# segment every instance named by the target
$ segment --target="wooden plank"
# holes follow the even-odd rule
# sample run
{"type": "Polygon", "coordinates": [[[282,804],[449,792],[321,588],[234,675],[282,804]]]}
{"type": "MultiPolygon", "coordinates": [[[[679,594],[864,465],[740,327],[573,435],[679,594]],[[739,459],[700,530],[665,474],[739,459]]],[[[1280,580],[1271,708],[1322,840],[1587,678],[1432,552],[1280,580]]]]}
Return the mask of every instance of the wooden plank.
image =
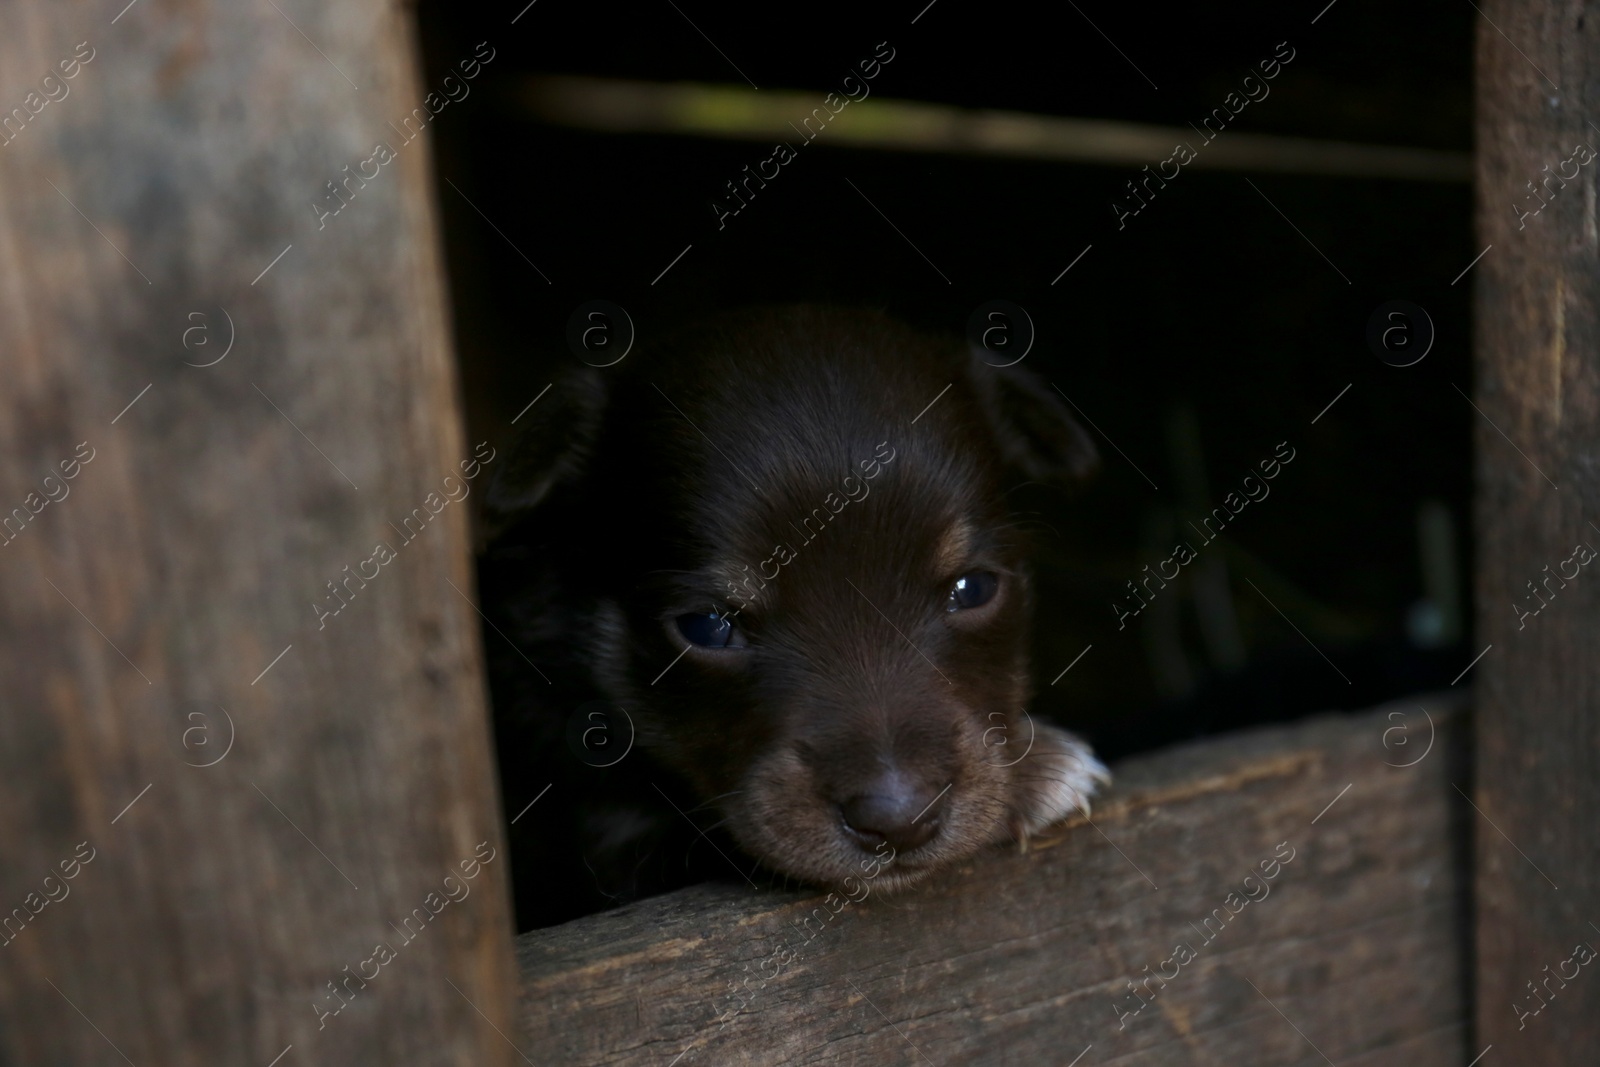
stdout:
{"type": "Polygon", "coordinates": [[[1572,0],[1484,3],[1477,41],[1478,246],[1491,247],[1476,266],[1476,430],[1478,650],[1488,649],[1474,670],[1480,709],[1474,791],[1477,1038],[1501,1063],[1591,1063],[1600,1040],[1600,979],[1573,952],[1600,949],[1600,837],[1594,830],[1600,804],[1600,718],[1594,713],[1600,670],[1600,578],[1583,563],[1600,545],[1600,520],[1593,508],[1600,481],[1594,458],[1600,447],[1600,248],[1596,228],[1597,116],[1591,104],[1600,88],[1600,26],[1592,10],[1572,0]]]}
{"type": "Polygon", "coordinates": [[[0,618],[0,921],[0,1063],[15,1064],[521,1063],[495,1025],[513,1035],[508,904],[474,612],[464,504],[446,506],[408,543],[394,528],[472,454],[456,410],[426,136],[406,144],[390,125],[424,102],[407,6],[356,2],[66,4],[15,0],[0,4],[0,113],[12,116],[0,154],[0,346],[7,365],[0,414],[0,618]],[[320,620],[312,604],[339,605],[327,584],[355,572],[338,615],[320,620]],[[359,171],[337,216],[326,183],[359,171]],[[349,980],[346,1008],[328,989],[349,967],[371,981],[349,980]],[[363,565],[381,541],[398,553],[390,562],[363,565]],[[498,853],[468,880],[457,864],[498,853]],[[396,158],[366,165],[385,141],[396,158]]]}
{"type": "MultiPolygon", "coordinates": [[[[850,120],[829,127],[830,143],[854,148],[978,155],[1136,167],[1172,155],[1174,145],[1192,141],[1192,128],[957,107],[929,102],[876,98],[853,102],[850,120]]],[[[612,133],[685,135],[773,144],[793,135],[792,116],[808,114],[818,104],[814,93],[767,89],[754,99],[740,86],[540,74],[526,77],[518,96],[530,114],[547,123],[612,133]]],[[[1194,168],[1439,182],[1470,182],[1473,172],[1470,154],[1425,148],[1398,147],[1231,131],[1230,136],[1192,159],[1194,168]]]]}
{"type": "Polygon", "coordinates": [[[1023,855],[998,850],[909,895],[834,907],[815,894],[704,885],[517,939],[524,980],[522,1015],[535,1059],[550,1063],[1004,1063],[1156,1064],[1309,1063],[1439,1065],[1464,1063],[1464,835],[1451,779],[1463,781],[1460,701],[1423,700],[1439,729],[1432,751],[1419,761],[1429,731],[1417,702],[1218,738],[1127,761],[1090,826],[1079,818],[1052,845],[1023,855]],[[1293,855],[1271,881],[1249,883],[1257,902],[1226,901],[1284,842],[1293,855]],[[1127,982],[1147,979],[1146,967],[1175,975],[1167,986],[1149,978],[1149,1003],[1133,1014],[1127,982]],[[1196,930],[1217,907],[1229,918],[1196,930]],[[1180,942],[1195,950],[1186,964],[1173,953],[1180,942]]]}

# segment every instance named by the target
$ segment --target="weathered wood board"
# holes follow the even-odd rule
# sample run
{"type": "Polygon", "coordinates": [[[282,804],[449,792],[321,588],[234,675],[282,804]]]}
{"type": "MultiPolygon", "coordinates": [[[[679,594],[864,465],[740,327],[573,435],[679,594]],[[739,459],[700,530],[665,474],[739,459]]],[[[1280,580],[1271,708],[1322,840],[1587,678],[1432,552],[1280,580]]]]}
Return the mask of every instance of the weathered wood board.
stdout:
{"type": "Polygon", "coordinates": [[[358,0],[265,3],[0,1],[0,193],[0,606],[0,1064],[248,1065],[521,1063],[510,1044],[513,974],[500,807],[496,801],[464,504],[441,502],[473,456],[457,411],[427,133],[408,144],[392,127],[424,102],[409,7],[358,0]]]}
{"type": "Polygon", "coordinates": [[[1125,762],[1089,825],[1079,818],[1050,847],[987,853],[946,879],[903,896],[845,904],[810,894],[704,885],[518,938],[529,1054],[542,1064],[1152,1064],[1344,1064],[1460,1067],[1466,1047],[1464,802],[1451,783],[1464,783],[1464,704],[1458,691],[1361,713],[1212,739],[1125,762]]]}
{"type": "Polygon", "coordinates": [[[1476,630],[1475,690],[1478,695],[1474,821],[1477,1050],[1495,1045],[1484,1063],[1588,1064],[1600,1055],[1600,975],[1580,958],[1600,948],[1600,713],[1600,576],[1588,569],[1600,545],[1600,299],[1600,239],[1596,223],[1600,109],[1600,15],[1578,0],[1485,2],[1477,31],[1477,244],[1486,250],[1475,268],[1475,314],[1476,630]]]}

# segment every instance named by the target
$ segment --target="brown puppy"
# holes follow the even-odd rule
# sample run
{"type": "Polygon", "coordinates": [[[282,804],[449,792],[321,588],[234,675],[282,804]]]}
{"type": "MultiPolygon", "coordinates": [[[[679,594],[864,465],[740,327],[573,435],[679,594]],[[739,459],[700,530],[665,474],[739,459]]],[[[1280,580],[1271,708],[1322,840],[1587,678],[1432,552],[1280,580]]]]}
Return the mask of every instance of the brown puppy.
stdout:
{"type": "Polygon", "coordinates": [[[887,854],[879,889],[901,889],[993,842],[1025,837],[1083,806],[1106,773],[1082,741],[1027,716],[1030,594],[1023,541],[1003,494],[1017,479],[1080,478],[1096,463],[1092,444],[1046,387],[1021,369],[994,367],[957,344],[924,337],[880,315],[801,307],[732,314],[602,372],[609,380],[573,380],[545,402],[488,496],[488,523],[500,532],[480,578],[488,615],[517,647],[487,633],[508,808],[514,814],[549,782],[551,796],[516,831],[519,912],[526,927],[733,868],[748,878],[758,866],[817,885],[840,887],[887,854]],[[712,820],[716,848],[692,847],[712,820]],[[717,841],[724,831],[749,860],[717,841]]]}

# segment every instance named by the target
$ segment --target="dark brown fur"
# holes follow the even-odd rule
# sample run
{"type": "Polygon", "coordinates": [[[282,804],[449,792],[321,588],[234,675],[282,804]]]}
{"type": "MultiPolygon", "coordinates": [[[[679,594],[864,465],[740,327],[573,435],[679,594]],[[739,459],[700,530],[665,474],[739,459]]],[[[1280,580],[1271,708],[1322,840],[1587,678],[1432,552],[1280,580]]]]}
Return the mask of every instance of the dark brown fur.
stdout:
{"type": "Polygon", "coordinates": [[[1023,540],[1007,509],[1003,490],[1020,478],[1079,478],[1094,464],[1094,448],[1043,384],[1018,368],[992,368],[957,344],[926,338],[878,314],[800,307],[732,314],[588,378],[557,385],[491,491],[487,519],[499,534],[481,575],[488,614],[518,648],[488,632],[507,806],[513,816],[549,781],[551,791],[516,827],[522,925],[541,924],[706,875],[755,877],[761,869],[829,887],[860,876],[884,837],[852,827],[881,795],[930,805],[875,884],[901,889],[993,842],[1022,836],[1086,799],[1101,769],[1068,734],[1027,720],[1030,595],[1023,540]],[[595,699],[617,753],[636,732],[630,753],[611,767],[588,766],[568,743],[570,718],[595,699]],[[674,619],[714,609],[734,619],[749,646],[714,650],[686,642],[674,619]],[[947,612],[950,584],[975,568],[1001,575],[1000,591],[982,607],[947,612]]]}

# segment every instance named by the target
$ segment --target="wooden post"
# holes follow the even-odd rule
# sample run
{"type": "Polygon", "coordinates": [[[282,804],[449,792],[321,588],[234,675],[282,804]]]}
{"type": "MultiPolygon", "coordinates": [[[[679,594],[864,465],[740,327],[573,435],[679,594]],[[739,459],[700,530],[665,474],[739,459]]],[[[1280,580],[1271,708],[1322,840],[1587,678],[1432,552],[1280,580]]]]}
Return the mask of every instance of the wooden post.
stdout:
{"type": "Polygon", "coordinates": [[[463,436],[457,410],[426,133],[408,142],[393,126],[425,103],[408,7],[353,0],[112,4],[18,0],[0,4],[0,138],[0,648],[0,1064],[516,1063],[505,851],[493,781],[467,545],[467,503],[450,498],[481,487],[489,473],[463,436]]]}
{"type": "Polygon", "coordinates": [[[1600,944],[1600,836],[1595,829],[1600,797],[1600,568],[1585,565],[1600,540],[1600,421],[1600,260],[1597,256],[1597,183],[1600,172],[1600,18],[1574,0],[1501,0],[1485,3],[1478,33],[1478,244],[1492,247],[1477,265],[1476,412],[1478,650],[1490,646],[1475,669],[1478,714],[1473,823],[1475,831],[1477,1049],[1494,1044],[1486,1063],[1590,1063],[1600,1039],[1600,962],[1580,962],[1600,944]]]}

